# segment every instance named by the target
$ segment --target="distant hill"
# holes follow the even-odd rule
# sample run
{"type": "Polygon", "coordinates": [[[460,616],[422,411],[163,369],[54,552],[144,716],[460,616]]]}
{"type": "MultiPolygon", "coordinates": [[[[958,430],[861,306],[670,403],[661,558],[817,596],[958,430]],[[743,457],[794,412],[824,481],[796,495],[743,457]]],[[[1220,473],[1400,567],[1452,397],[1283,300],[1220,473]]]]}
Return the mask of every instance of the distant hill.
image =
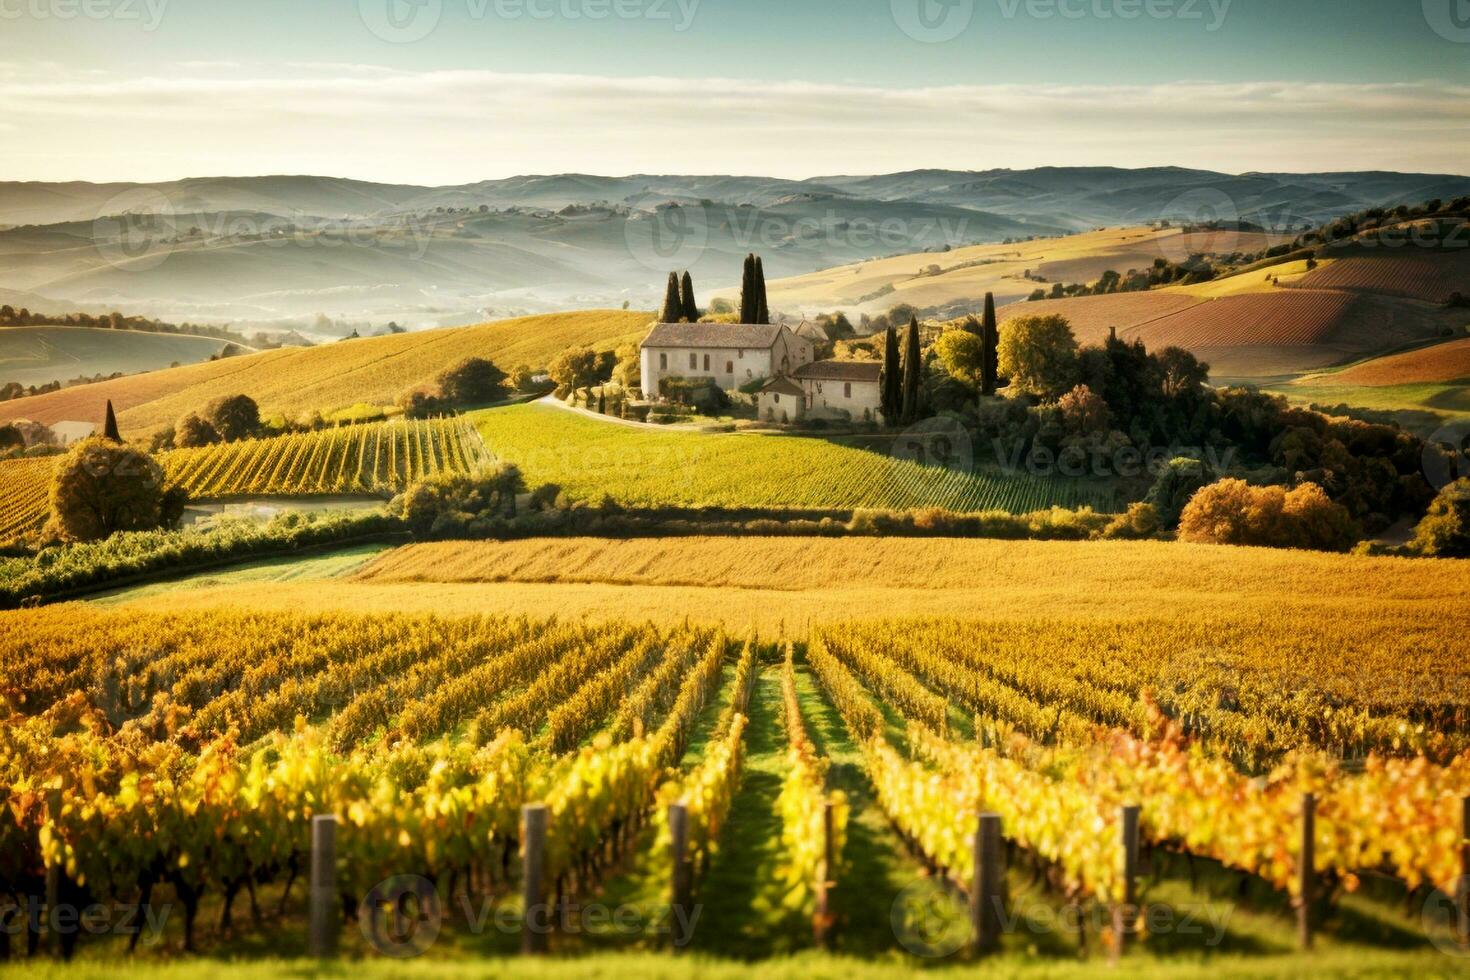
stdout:
{"type": "Polygon", "coordinates": [[[746,251],[762,253],[768,279],[781,279],[892,256],[1167,220],[1179,223],[1215,218],[1293,230],[1363,208],[1470,194],[1470,177],[1371,173],[1230,175],[1187,169],[1043,168],[1025,171],[926,171],[874,176],[833,176],[804,180],[722,175],[530,175],[445,187],[385,184],[315,176],[207,177],[156,184],[0,183],[0,295],[22,296],[33,309],[95,309],[116,306],[167,319],[301,328],[318,314],[380,328],[391,320],[417,327],[465,324],[509,313],[657,304],[669,268],[690,268],[700,289],[729,286],[746,251]]]}
{"type": "Polygon", "coordinates": [[[120,372],[130,374],[166,368],[175,363],[190,364],[208,360],[228,345],[226,341],[198,336],[67,326],[25,326],[21,327],[0,327],[0,384],[14,382],[27,386],[120,372]]]}
{"type": "Polygon", "coordinates": [[[649,312],[588,311],[495,322],[475,326],[352,340],[311,348],[286,348],[81,386],[0,403],[0,423],[22,417],[41,422],[100,420],[106,400],[112,400],[125,435],[147,435],[222,395],[244,393],[257,400],[264,415],[281,414],[292,419],[312,410],[330,411],[360,403],[387,405],[406,389],[429,382],[444,369],[470,356],[488,357],[506,372],[518,365],[541,367],[564,348],[580,344],[607,351],[629,341],[641,340],[653,315],[649,312]]]}

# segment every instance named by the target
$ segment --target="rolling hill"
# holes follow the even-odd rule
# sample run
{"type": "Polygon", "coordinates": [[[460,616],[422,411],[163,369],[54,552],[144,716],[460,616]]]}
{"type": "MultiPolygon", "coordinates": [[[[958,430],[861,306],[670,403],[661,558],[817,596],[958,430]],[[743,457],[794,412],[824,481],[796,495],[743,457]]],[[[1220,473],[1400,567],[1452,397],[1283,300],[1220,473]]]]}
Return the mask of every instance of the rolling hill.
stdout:
{"type": "Polygon", "coordinates": [[[64,326],[0,327],[0,384],[14,382],[28,386],[118,372],[133,374],[166,368],[174,364],[190,364],[208,360],[227,345],[226,341],[189,335],[64,326]]]}
{"type": "Polygon", "coordinates": [[[256,399],[263,413],[294,417],[312,410],[327,411],[360,403],[389,404],[404,390],[430,381],[444,369],[469,356],[489,357],[506,371],[518,365],[541,366],[567,346],[584,345],[606,350],[643,337],[652,314],[627,311],[589,311],[486,323],[482,325],[347,341],[313,348],[287,348],[112,380],[0,403],[0,422],[22,418],[48,423],[70,420],[99,420],[106,400],[112,400],[126,436],[150,434],[221,395],[244,393],[256,399]]]}
{"type": "MultiPolygon", "coordinates": [[[[238,326],[298,328],[318,314],[380,326],[392,319],[415,326],[463,325],[512,314],[657,303],[669,267],[690,268],[701,285],[729,284],[745,252],[760,251],[770,280],[901,255],[1152,222],[1235,217],[1268,228],[1296,228],[1366,207],[1470,193],[1470,177],[1407,174],[1232,175],[1181,169],[1046,168],[1032,171],[934,171],[803,180],[721,175],[532,175],[446,187],[379,184],[316,176],[212,177],[156,184],[0,183],[0,295],[23,295],[31,308],[104,311],[114,306],[173,321],[235,321],[238,326]]],[[[952,267],[955,253],[899,260],[891,275],[879,268],[834,284],[823,279],[810,294],[772,295],[775,308],[850,305],[887,284],[921,307],[969,298],[978,284],[947,274],[918,288],[904,281],[931,263],[952,267]]],[[[1030,263],[1051,279],[1083,280],[1096,267],[1086,254],[1020,258],[1024,265],[996,276],[998,282],[1030,263]]]]}

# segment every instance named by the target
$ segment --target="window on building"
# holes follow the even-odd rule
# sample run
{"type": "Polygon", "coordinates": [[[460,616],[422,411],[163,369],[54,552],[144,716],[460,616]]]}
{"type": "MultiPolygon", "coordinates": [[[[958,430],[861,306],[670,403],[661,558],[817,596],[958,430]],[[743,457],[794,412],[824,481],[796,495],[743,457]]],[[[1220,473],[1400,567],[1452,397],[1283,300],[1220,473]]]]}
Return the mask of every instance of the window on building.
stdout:
{"type": "Polygon", "coordinates": [[[733,361],[726,361],[725,373],[730,374],[734,374],[734,365],[733,361]]]}
{"type": "Polygon", "coordinates": [[[852,387],[851,383],[844,383],[844,397],[847,399],[851,399],[852,395],[852,387]]]}
{"type": "Polygon", "coordinates": [[[668,358],[666,353],[662,353],[659,355],[660,361],[660,370],[666,370],[668,366],[668,358]]]}
{"type": "Polygon", "coordinates": [[[693,353],[690,353],[689,358],[689,367],[693,370],[697,370],[698,364],[697,354],[693,353]]]}
{"type": "Polygon", "coordinates": [[[779,393],[773,393],[773,400],[775,403],[779,403],[780,397],[779,393]]]}
{"type": "Polygon", "coordinates": [[[709,354],[705,354],[703,358],[703,368],[707,373],[710,369],[711,359],[709,354]]]}

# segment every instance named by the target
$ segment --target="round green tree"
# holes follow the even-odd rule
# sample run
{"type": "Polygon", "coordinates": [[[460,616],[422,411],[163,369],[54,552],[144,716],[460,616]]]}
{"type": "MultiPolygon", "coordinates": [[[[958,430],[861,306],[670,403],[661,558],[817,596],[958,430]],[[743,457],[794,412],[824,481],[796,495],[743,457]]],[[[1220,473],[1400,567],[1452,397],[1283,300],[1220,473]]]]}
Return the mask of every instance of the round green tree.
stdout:
{"type": "Polygon", "coordinates": [[[1045,400],[1056,400],[1076,384],[1079,376],[1078,346],[1068,320],[1058,315],[1020,317],[1005,324],[1001,335],[998,353],[999,373],[1010,378],[1012,388],[1045,400]]]}
{"type": "Polygon", "coordinates": [[[76,445],[57,466],[50,494],[51,521],[47,530],[53,535],[67,541],[94,541],[104,539],[116,532],[155,529],[164,523],[166,501],[171,512],[176,509],[166,497],[163,469],[150,455],[137,449],[101,438],[90,438],[76,445]]]}

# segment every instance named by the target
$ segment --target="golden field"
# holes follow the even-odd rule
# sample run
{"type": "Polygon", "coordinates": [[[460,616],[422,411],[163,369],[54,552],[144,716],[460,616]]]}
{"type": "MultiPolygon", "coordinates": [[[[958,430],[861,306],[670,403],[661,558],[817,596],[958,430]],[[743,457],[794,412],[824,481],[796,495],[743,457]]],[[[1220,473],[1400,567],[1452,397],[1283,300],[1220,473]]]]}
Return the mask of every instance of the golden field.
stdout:
{"type": "Polygon", "coordinates": [[[1050,282],[1089,283],[1109,269],[1120,271],[1151,266],[1158,257],[1181,262],[1197,251],[1254,251],[1274,245],[1277,240],[1266,235],[1246,233],[1203,233],[1187,235],[1178,228],[1162,230],[1145,227],[1104,229],[1065,237],[1013,243],[971,246],[942,253],[917,253],[861,262],[768,283],[771,308],[793,311],[841,308],[870,313],[883,312],[899,302],[925,308],[979,300],[992,291],[1000,304],[1024,299],[1041,284],[1024,278],[1027,269],[1050,282]],[[865,302],[859,301],[890,286],[893,291],[865,302]],[[932,264],[940,267],[939,274],[923,272],[932,264]]]}
{"type": "Polygon", "coordinates": [[[313,410],[328,412],[360,403],[388,405],[405,389],[424,384],[458,361],[472,356],[490,359],[507,372],[519,364],[538,368],[569,346],[583,345],[606,351],[642,339],[652,316],[635,311],[583,311],[536,316],[471,326],[346,341],[310,348],[288,348],[144,374],[0,403],[0,423],[22,417],[49,424],[69,420],[100,420],[106,400],[112,400],[125,436],[147,435],[220,396],[244,393],[258,401],[263,415],[281,414],[291,418],[313,410]]]}
{"type": "Polygon", "coordinates": [[[159,610],[254,608],[265,610],[435,612],[445,616],[485,613],[553,613],[568,617],[669,619],[675,617],[778,632],[825,621],[884,618],[898,614],[968,619],[1147,620],[1204,623],[1260,623],[1264,628],[1309,633],[1348,649],[1370,635],[1396,649],[1470,634],[1470,583],[1465,562],[1375,558],[1160,542],[1053,542],[938,539],[698,537],[636,540],[572,539],[426,544],[386,552],[349,579],[188,586],[115,597],[125,607],[159,610]]]}

